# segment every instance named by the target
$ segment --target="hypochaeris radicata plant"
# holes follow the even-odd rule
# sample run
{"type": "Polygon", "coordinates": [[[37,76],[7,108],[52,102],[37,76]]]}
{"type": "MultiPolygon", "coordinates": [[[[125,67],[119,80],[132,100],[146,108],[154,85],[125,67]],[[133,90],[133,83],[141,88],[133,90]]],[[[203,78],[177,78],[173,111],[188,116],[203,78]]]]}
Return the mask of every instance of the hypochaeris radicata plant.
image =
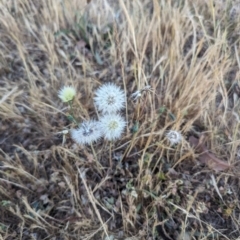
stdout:
{"type": "Polygon", "coordinates": [[[81,145],[86,144],[88,144],[94,142],[98,140],[102,137],[102,133],[99,122],[95,120],[88,120],[90,121],[85,121],[81,123],[78,129],[72,129],[71,132],[72,139],[77,143],[81,145]]]}
{"type": "MultiPolygon", "coordinates": [[[[68,103],[70,107],[71,111],[71,116],[70,114],[69,119],[78,124],[78,128],[69,131],[73,140],[78,144],[83,145],[87,144],[91,144],[103,138],[107,140],[112,141],[116,140],[120,138],[126,126],[126,122],[122,115],[119,113],[125,106],[125,94],[123,90],[118,86],[112,83],[106,83],[97,89],[95,93],[94,102],[96,108],[100,113],[99,120],[86,120],[79,123],[76,119],[74,115],[72,105],[74,98],[76,94],[76,89],[71,86],[66,86],[60,89],[58,96],[64,103],[68,103]]],[[[171,130],[166,133],[167,139],[170,145],[174,145],[179,144],[182,140],[182,135],[177,131],[171,130]]],[[[136,102],[141,96],[144,91],[150,91],[151,86],[147,85],[147,86],[131,95],[131,98],[136,102]]]]}
{"type": "Polygon", "coordinates": [[[125,95],[123,91],[119,87],[112,83],[108,83],[103,85],[95,92],[95,96],[96,95],[94,98],[95,104],[98,110],[102,112],[103,114],[108,113],[115,113],[123,109],[125,105],[125,95]]]}
{"type": "Polygon", "coordinates": [[[68,102],[72,101],[76,94],[76,89],[74,87],[70,86],[65,86],[61,89],[60,90],[58,95],[60,99],[64,102],[68,102]]]}
{"type": "Polygon", "coordinates": [[[180,132],[173,130],[171,130],[167,132],[166,135],[167,139],[170,143],[170,145],[174,145],[179,144],[182,140],[182,136],[180,132]]]}
{"type": "MultiPolygon", "coordinates": [[[[89,145],[92,147],[93,153],[96,157],[96,153],[94,149],[92,144],[102,139],[109,141],[111,150],[111,143],[121,138],[122,135],[127,124],[124,117],[121,114],[121,110],[125,109],[126,99],[126,95],[122,89],[118,86],[112,83],[106,83],[101,86],[95,91],[93,100],[96,111],[95,116],[91,119],[79,121],[75,116],[73,105],[74,98],[77,92],[75,88],[71,86],[66,86],[62,88],[59,92],[58,96],[64,103],[68,103],[70,110],[70,114],[67,118],[79,126],[68,131],[74,142],[80,145],[89,145]]],[[[171,146],[181,143],[182,139],[182,135],[178,131],[170,130],[165,135],[168,141],[171,146]]],[[[140,101],[143,96],[143,92],[151,92],[151,87],[152,86],[148,85],[143,88],[130,95],[130,99],[136,103],[140,101]]],[[[112,159],[110,156],[109,161],[111,167],[112,165],[112,159]]]]}
{"type": "Polygon", "coordinates": [[[116,140],[120,138],[123,132],[126,125],[125,119],[120,115],[119,111],[123,109],[125,105],[125,96],[124,92],[121,88],[116,85],[112,83],[107,83],[100,86],[95,93],[94,102],[97,109],[101,114],[98,121],[96,120],[89,120],[79,123],[74,115],[72,107],[72,103],[74,98],[76,94],[76,88],[69,86],[63,87],[59,92],[58,97],[64,102],[68,103],[71,109],[71,114],[68,119],[74,119],[72,120],[80,126],[76,129],[72,129],[70,132],[72,139],[78,144],[82,145],[87,144],[91,144],[103,138],[110,141],[116,140]]]}

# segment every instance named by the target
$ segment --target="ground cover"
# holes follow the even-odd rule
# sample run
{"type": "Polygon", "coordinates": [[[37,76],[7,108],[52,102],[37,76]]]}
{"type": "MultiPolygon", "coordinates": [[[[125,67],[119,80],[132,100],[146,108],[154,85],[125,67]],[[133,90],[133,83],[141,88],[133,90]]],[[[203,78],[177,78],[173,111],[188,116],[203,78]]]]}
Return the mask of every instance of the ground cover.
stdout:
{"type": "Polygon", "coordinates": [[[49,239],[53,240],[82,239],[126,240],[147,239],[186,239],[238,239],[240,234],[239,225],[240,213],[239,168],[240,153],[239,142],[239,99],[240,95],[239,76],[239,19],[240,3],[236,1],[218,1],[208,0],[184,1],[156,0],[114,1],[37,1],[33,0],[15,1],[2,0],[0,4],[0,207],[0,239],[8,240],[23,239],[49,239]],[[96,90],[110,81],[124,91],[125,103],[119,114],[126,120],[126,126],[121,136],[112,141],[102,138],[92,144],[78,145],[71,136],[71,129],[76,129],[78,124],[90,119],[98,119],[101,114],[93,103],[96,90]],[[70,106],[59,98],[59,91],[64,85],[76,88],[76,94],[70,106]],[[168,141],[174,130],[182,137],[179,141],[168,141]]]}

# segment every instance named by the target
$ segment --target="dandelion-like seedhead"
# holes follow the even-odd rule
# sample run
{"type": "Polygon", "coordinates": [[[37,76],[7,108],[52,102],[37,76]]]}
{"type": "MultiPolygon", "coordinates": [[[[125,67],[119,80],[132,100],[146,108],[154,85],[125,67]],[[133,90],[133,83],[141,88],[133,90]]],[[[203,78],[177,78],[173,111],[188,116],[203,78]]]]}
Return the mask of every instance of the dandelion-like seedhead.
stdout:
{"type": "Polygon", "coordinates": [[[135,101],[141,97],[142,95],[141,91],[139,90],[137,91],[132,94],[131,95],[131,100],[132,98],[134,102],[135,101]]]}
{"type": "Polygon", "coordinates": [[[125,102],[125,95],[123,90],[121,90],[121,88],[116,85],[112,83],[107,83],[103,85],[95,92],[95,96],[96,95],[94,98],[95,104],[98,110],[105,114],[106,113],[115,113],[123,108],[124,108],[125,102]]]}
{"type": "Polygon", "coordinates": [[[142,95],[143,92],[152,92],[152,89],[150,85],[146,85],[146,86],[139,90],[138,90],[135,92],[131,94],[131,98],[133,101],[137,101],[142,95]]]}
{"type": "Polygon", "coordinates": [[[80,145],[89,144],[98,140],[102,137],[102,134],[99,122],[94,120],[90,120],[82,123],[78,129],[75,129],[71,130],[71,136],[74,141],[80,145]]]}
{"type": "Polygon", "coordinates": [[[67,102],[72,101],[76,94],[76,89],[74,87],[70,86],[65,86],[61,88],[59,92],[58,96],[63,102],[67,102]]]}
{"type": "Polygon", "coordinates": [[[103,116],[102,116],[99,121],[100,121],[101,130],[104,136],[104,138],[111,141],[111,140],[115,140],[121,137],[121,135],[123,132],[126,125],[126,123],[124,119],[121,115],[117,114],[107,114],[103,116]]]}
{"type": "Polygon", "coordinates": [[[172,145],[180,143],[182,140],[182,135],[177,131],[171,130],[167,132],[166,136],[170,143],[172,145]]]}

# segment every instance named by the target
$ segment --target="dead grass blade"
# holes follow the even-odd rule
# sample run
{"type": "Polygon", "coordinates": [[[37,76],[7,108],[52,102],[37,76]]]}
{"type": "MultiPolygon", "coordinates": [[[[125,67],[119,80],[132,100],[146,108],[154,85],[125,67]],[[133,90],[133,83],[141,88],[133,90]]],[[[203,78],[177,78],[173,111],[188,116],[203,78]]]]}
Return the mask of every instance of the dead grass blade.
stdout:
{"type": "MultiPolygon", "coordinates": [[[[79,175],[84,185],[88,195],[89,200],[91,203],[94,209],[96,214],[97,214],[98,218],[101,223],[103,229],[107,237],[109,237],[108,232],[106,227],[106,223],[103,222],[101,215],[98,209],[97,208],[96,204],[95,200],[96,201],[94,196],[90,189],[88,188],[85,177],[84,176],[84,175],[80,169],[78,169],[79,175]]],[[[105,208],[103,209],[108,212],[105,208]]],[[[110,220],[109,218],[108,222],[110,220]]]]}

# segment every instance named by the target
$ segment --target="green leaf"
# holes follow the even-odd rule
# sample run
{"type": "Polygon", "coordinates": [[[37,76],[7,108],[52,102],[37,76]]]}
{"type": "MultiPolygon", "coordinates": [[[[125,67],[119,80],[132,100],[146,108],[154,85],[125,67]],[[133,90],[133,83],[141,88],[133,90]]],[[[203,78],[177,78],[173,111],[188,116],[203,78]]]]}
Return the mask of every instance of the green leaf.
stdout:
{"type": "Polygon", "coordinates": [[[67,118],[69,121],[74,122],[75,122],[75,120],[73,116],[72,115],[68,115],[67,118]]]}
{"type": "Polygon", "coordinates": [[[135,123],[131,129],[131,131],[133,134],[137,132],[139,128],[139,122],[135,122],[135,123]]]}
{"type": "Polygon", "coordinates": [[[96,51],[94,54],[96,60],[99,65],[103,65],[103,62],[99,53],[96,51]]]}
{"type": "Polygon", "coordinates": [[[166,108],[167,107],[163,106],[159,108],[159,113],[160,115],[164,113],[166,110],[166,108]]]}
{"type": "Polygon", "coordinates": [[[7,206],[11,205],[11,201],[5,200],[3,200],[0,202],[2,206],[7,206]]]}
{"type": "Polygon", "coordinates": [[[163,172],[159,172],[158,177],[160,180],[166,180],[166,177],[164,173],[163,172]]]}
{"type": "Polygon", "coordinates": [[[170,118],[174,121],[176,120],[176,118],[174,114],[170,112],[168,113],[170,118]]]}

